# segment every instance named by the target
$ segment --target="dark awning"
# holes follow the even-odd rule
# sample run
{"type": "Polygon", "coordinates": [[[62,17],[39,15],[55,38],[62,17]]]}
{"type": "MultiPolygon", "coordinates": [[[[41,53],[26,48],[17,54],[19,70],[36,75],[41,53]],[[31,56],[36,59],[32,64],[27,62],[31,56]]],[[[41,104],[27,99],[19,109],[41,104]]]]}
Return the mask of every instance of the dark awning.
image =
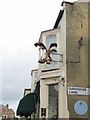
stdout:
{"type": "Polygon", "coordinates": [[[38,101],[39,104],[40,102],[40,82],[39,80],[36,84],[35,92],[34,90],[35,95],[36,105],[38,101]]]}
{"type": "Polygon", "coordinates": [[[29,93],[31,94],[28,94],[20,100],[17,110],[17,115],[23,116],[27,116],[25,117],[30,116],[34,111],[35,113],[35,94],[33,93],[29,93]]]}

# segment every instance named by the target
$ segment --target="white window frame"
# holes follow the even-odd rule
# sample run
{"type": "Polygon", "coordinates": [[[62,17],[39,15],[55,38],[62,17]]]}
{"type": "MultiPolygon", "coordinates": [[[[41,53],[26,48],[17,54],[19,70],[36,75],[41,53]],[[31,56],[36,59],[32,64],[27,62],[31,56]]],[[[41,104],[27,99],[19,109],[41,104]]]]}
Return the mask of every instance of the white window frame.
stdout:
{"type": "MultiPolygon", "coordinates": [[[[60,28],[56,28],[58,29],[53,29],[45,31],[42,32],[40,38],[40,42],[41,40],[42,44],[43,42],[46,47],[46,39],[47,37],[52,35],[56,35],[56,39],[57,47],[57,52],[60,53],[59,51],[60,47],[59,44],[59,40],[60,28]]],[[[60,62],[59,63],[58,61],[60,61],[60,56],[61,55],[57,55],[58,60],[57,58],[57,60],[57,66],[53,68],[47,68],[46,65],[47,67],[46,63],[44,63],[42,68],[45,70],[53,69],[57,69],[58,68],[59,70],[60,66],[60,62]]],[[[44,53],[43,54],[44,56],[44,53]]],[[[40,56],[40,55],[39,54],[39,56],[40,56]]]]}

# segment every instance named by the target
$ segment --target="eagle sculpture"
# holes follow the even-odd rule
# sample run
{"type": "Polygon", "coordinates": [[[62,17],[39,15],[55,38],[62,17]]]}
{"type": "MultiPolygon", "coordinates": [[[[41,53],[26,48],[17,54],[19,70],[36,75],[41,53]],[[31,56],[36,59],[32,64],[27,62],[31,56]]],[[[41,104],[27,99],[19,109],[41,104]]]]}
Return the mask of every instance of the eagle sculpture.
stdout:
{"type": "Polygon", "coordinates": [[[39,42],[38,42],[34,44],[36,47],[39,46],[41,48],[39,49],[46,50],[45,55],[45,57],[43,59],[41,56],[41,60],[40,58],[38,62],[43,64],[44,63],[46,62],[47,64],[51,64],[52,60],[51,56],[49,55],[53,52],[57,52],[56,47],[57,49],[57,43],[51,43],[48,49],[46,47],[43,43],[39,42]]]}

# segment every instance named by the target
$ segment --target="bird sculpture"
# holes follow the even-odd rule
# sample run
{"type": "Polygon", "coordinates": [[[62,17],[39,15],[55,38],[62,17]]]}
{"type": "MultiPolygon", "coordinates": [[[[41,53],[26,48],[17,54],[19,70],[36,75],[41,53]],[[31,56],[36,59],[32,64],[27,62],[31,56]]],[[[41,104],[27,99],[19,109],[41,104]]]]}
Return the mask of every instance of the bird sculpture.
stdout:
{"type": "Polygon", "coordinates": [[[39,49],[46,50],[45,55],[45,57],[43,58],[41,57],[38,62],[43,64],[44,63],[46,62],[47,64],[51,64],[52,60],[51,56],[49,55],[53,52],[57,52],[56,47],[57,49],[57,43],[51,43],[48,49],[46,47],[43,43],[39,42],[38,42],[34,44],[36,47],[39,46],[41,48],[39,49]]]}

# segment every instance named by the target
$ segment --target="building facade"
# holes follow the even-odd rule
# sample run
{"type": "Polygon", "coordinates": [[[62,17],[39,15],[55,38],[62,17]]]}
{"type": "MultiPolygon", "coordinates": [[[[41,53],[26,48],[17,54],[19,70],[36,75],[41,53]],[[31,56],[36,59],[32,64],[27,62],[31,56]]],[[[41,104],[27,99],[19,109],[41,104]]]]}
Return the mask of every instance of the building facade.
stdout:
{"type": "MultiPolygon", "coordinates": [[[[55,53],[51,53],[50,55],[52,59],[52,60],[51,64],[43,63],[45,64],[39,64],[38,70],[38,74],[40,82],[40,106],[39,117],[42,118],[88,118],[89,112],[88,107],[89,103],[88,102],[89,92],[90,87],[88,83],[88,1],[86,2],[82,2],[78,1],[80,2],[69,3],[71,2],[62,2],[63,10],[60,10],[60,11],[53,29],[41,32],[39,42],[43,43],[46,47],[47,48],[49,48],[50,44],[53,43],[57,43],[57,52],[55,53]]],[[[40,59],[44,58],[45,54],[45,50],[39,49],[39,57],[40,59]]]]}
{"type": "Polygon", "coordinates": [[[48,30],[46,31],[42,31],[39,40],[35,45],[36,47],[39,46],[39,60],[38,69],[35,69],[31,71],[32,80],[31,83],[31,93],[28,94],[21,99],[17,110],[17,115],[24,116],[27,118],[49,118],[51,119],[56,118],[54,119],[62,118],[89,118],[89,102],[90,92],[89,79],[88,74],[89,76],[88,65],[89,67],[88,60],[89,42],[88,31],[89,7],[89,1],[83,2],[80,0],[76,2],[62,2],[63,11],[61,9],[57,18],[54,26],[53,29],[48,30]]]}
{"type": "Polygon", "coordinates": [[[89,81],[88,78],[88,45],[89,41],[88,36],[88,3],[86,2],[78,2],[80,3],[76,3],[74,6],[69,4],[66,4],[67,13],[66,16],[66,32],[67,30],[66,35],[66,68],[67,82],[67,86],[70,90],[70,88],[78,89],[73,91],[78,93],[75,94],[74,92],[73,94],[68,93],[68,108],[70,112],[69,111],[69,116],[72,118],[88,118],[89,116],[89,108],[86,107],[89,106],[88,96],[89,94],[90,96],[89,91],[87,95],[85,94],[84,93],[84,88],[86,92],[86,89],[90,88],[88,81],[89,81]],[[78,106],[81,108],[86,109],[86,112],[82,111],[80,113],[78,106]],[[85,106],[83,104],[87,105],[86,106],[85,108],[79,106],[85,106]],[[78,108],[78,111],[74,112],[76,111],[74,110],[78,108]],[[75,109],[75,107],[76,104],[78,104],[76,107],[75,109]],[[78,92],[81,92],[79,95],[78,92]],[[79,103],[81,102],[81,105],[79,103]]]}
{"type": "Polygon", "coordinates": [[[2,105],[0,105],[0,118],[3,119],[3,118],[6,119],[14,119],[15,115],[14,111],[12,110],[14,109],[9,108],[8,103],[6,106],[2,105]]]}
{"type": "Polygon", "coordinates": [[[26,96],[26,95],[31,93],[31,89],[27,88],[25,88],[24,91],[24,96],[26,96]]]}
{"type": "Polygon", "coordinates": [[[36,84],[39,80],[38,75],[38,69],[33,69],[31,72],[31,92],[34,92],[36,85],[36,84]]]}

